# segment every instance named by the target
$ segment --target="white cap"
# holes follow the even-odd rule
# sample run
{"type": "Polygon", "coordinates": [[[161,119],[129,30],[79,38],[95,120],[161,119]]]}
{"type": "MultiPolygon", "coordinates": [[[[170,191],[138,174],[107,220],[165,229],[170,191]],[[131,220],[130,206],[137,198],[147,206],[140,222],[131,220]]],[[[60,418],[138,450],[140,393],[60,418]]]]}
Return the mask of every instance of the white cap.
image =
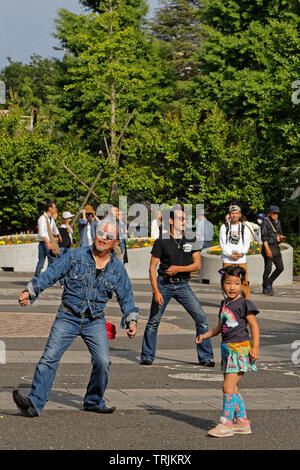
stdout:
{"type": "Polygon", "coordinates": [[[64,219],[66,219],[74,217],[75,216],[68,211],[65,212],[63,212],[62,217],[64,219]]]}
{"type": "Polygon", "coordinates": [[[236,205],[233,205],[229,207],[229,212],[237,210],[237,211],[241,212],[241,211],[240,207],[236,205]]]}

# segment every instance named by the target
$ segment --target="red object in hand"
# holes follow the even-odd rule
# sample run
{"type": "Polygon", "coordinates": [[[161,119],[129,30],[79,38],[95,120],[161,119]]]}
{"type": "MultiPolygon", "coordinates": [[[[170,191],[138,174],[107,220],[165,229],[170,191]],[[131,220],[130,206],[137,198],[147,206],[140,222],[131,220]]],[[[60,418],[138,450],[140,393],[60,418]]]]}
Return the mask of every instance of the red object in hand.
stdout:
{"type": "Polygon", "coordinates": [[[116,335],[116,330],[115,325],[112,324],[108,322],[106,322],[107,331],[108,337],[108,339],[114,339],[116,335]]]}

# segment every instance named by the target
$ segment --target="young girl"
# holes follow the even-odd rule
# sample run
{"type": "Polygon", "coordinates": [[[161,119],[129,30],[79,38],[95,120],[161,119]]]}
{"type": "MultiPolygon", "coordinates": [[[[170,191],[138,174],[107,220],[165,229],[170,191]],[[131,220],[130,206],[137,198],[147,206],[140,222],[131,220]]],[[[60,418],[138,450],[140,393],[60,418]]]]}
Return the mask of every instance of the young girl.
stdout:
{"type": "Polygon", "coordinates": [[[224,373],[223,392],[223,412],[219,424],[208,432],[209,435],[216,437],[222,437],[231,436],[235,433],[246,434],[251,434],[250,422],[247,418],[244,401],[238,389],[238,385],[245,372],[249,370],[257,370],[255,362],[259,356],[259,329],[255,315],[259,312],[254,304],[243,297],[242,287],[245,277],[245,269],[231,265],[219,271],[221,275],[221,285],[225,298],[221,303],[219,314],[219,320],[218,325],[204,334],[200,335],[196,338],[195,342],[199,344],[204,340],[211,337],[216,336],[221,333],[222,337],[221,352],[221,368],[224,373]],[[249,323],[252,336],[252,344],[251,344],[247,327],[249,323]]]}

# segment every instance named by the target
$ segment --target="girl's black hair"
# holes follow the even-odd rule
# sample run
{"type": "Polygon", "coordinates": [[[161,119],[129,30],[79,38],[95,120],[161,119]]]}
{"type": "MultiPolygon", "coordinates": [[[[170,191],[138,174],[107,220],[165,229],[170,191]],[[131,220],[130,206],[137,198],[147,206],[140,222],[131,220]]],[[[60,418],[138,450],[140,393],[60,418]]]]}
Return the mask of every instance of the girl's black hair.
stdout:
{"type": "Polygon", "coordinates": [[[221,275],[221,285],[223,288],[224,279],[225,281],[225,276],[228,275],[238,277],[241,279],[242,284],[243,284],[245,280],[246,272],[244,268],[238,266],[232,265],[230,265],[226,267],[221,269],[218,271],[221,275]]]}
{"type": "MultiPolygon", "coordinates": [[[[223,293],[224,297],[225,295],[223,287],[223,286],[226,275],[228,275],[241,278],[240,279],[243,286],[245,279],[246,272],[244,268],[238,266],[232,265],[226,266],[228,267],[223,268],[218,271],[221,275],[221,286],[223,293]]],[[[245,294],[243,290],[242,295],[245,299],[245,294]]]]}

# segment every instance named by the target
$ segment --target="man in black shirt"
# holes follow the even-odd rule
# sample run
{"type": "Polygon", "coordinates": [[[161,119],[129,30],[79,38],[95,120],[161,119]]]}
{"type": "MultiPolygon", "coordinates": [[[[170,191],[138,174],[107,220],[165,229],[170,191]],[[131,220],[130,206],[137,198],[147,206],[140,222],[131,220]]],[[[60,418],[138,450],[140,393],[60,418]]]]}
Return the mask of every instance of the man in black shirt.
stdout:
{"type": "Polygon", "coordinates": [[[283,233],[280,221],[278,220],[279,210],[279,206],[270,206],[269,215],[265,220],[264,218],[261,228],[261,238],[263,243],[262,252],[264,259],[263,288],[263,294],[268,295],[274,295],[272,285],[275,280],[281,273],[284,269],[281,252],[279,245],[286,238],[283,233]],[[271,275],[272,263],[275,265],[275,269],[271,275]]]}
{"type": "MultiPolygon", "coordinates": [[[[185,237],[184,232],[186,219],[182,209],[171,210],[170,217],[170,234],[169,238],[160,238],[156,240],[153,246],[149,272],[151,285],[153,290],[153,295],[149,319],[146,326],[143,339],[141,358],[141,365],[151,365],[154,360],[156,348],[157,332],[161,318],[165,309],[172,298],[176,300],[184,307],[194,320],[196,328],[196,336],[203,334],[208,331],[208,327],[206,315],[200,303],[191,289],[188,281],[191,272],[199,270],[201,266],[200,255],[200,249],[196,245],[196,238],[189,240],[185,237]],[[159,264],[158,277],[156,272],[159,264]]],[[[197,351],[199,364],[208,367],[213,367],[215,364],[213,360],[213,353],[210,338],[197,346],[197,351]]]]}

